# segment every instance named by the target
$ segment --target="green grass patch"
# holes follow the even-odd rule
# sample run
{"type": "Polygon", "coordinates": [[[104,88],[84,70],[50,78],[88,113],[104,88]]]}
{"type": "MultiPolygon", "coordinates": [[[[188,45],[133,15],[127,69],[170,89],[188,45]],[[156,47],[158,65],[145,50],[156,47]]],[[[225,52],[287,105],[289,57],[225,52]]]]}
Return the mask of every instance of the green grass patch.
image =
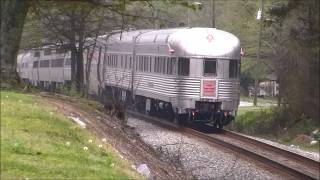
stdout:
{"type": "MultiPolygon", "coordinates": [[[[266,104],[277,104],[277,100],[276,97],[262,97],[264,98],[258,97],[257,99],[257,103],[258,105],[262,105],[262,106],[266,104]]],[[[240,99],[241,101],[252,102],[254,101],[254,97],[244,96],[240,96],[240,99]]]]}
{"type": "Polygon", "coordinates": [[[141,179],[142,177],[132,170],[128,162],[120,158],[114,149],[109,145],[104,143],[85,129],[81,129],[78,125],[72,122],[54,109],[47,106],[44,100],[39,96],[8,91],[1,91],[1,179],[18,179],[22,178],[37,179],[141,179]],[[89,150],[84,150],[85,146],[89,150]],[[90,138],[93,142],[89,143],[90,138]],[[98,147],[101,143],[102,147],[98,147]]]}

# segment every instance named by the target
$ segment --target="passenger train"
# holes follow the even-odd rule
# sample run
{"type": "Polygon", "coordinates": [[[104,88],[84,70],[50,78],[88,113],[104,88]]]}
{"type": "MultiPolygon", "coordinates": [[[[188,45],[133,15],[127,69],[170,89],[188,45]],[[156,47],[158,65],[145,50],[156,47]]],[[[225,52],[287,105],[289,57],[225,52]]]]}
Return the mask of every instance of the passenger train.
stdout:
{"type": "MultiPolygon", "coordinates": [[[[89,89],[89,93],[98,96],[102,101],[106,100],[116,93],[123,102],[129,102],[133,100],[135,109],[148,114],[158,116],[164,116],[175,121],[185,123],[192,123],[197,122],[211,124],[215,127],[222,128],[234,119],[238,107],[240,91],[239,85],[240,61],[240,40],[235,36],[227,32],[213,28],[173,28],[175,29],[145,30],[140,30],[107,34],[99,37],[97,46],[92,54],[84,53],[85,64],[89,62],[87,56],[92,55],[89,89]]],[[[71,67],[70,52],[44,47],[40,49],[35,49],[19,54],[17,70],[22,79],[36,86],[49,87],[54,87],[68,83],[71,79],[71,67]]]]}

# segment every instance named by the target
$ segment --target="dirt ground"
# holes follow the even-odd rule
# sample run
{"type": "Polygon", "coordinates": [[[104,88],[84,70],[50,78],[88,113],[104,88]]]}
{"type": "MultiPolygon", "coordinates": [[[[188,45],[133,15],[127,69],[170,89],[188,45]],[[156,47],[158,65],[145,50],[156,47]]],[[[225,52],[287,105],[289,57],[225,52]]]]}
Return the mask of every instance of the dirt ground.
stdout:
{"type": "Polygon", "coordinates": [[[107,115],[106,113],[82,107],[76,100],[64,96],[45,93],[41,93],[41,96],[45,97],[50,105],[57,108],[57,110],[67,116],[71,115],[79,118],[86,123],[86,128],[88,129],[100,138],[106,138],[109,144],[119,151],[122,156],[130,161],[137,166],[141,164],[147,164],[151,172],[151,177],[148,179],[172,179],[176,180],[183,179],[190,179],[183,170],[183,168],[177,163],[165,158],[158,152],[156,152],[143,142],[141,140],[134,129],[122,124],[121,121],[107,115]]]}

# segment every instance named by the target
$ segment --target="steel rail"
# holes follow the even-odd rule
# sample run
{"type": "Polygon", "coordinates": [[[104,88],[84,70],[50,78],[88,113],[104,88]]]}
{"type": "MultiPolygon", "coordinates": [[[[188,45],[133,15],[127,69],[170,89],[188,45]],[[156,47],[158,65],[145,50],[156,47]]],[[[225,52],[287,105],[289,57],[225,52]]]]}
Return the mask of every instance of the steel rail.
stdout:
{"type": "MultiPolygon", "coordinates": [[[[299,168],[293,167],[284,162],[280,162],[274,159],[270,158],[251,150],[223,140],[198,131],[190,128],[181,128],[182,130],[183,131],[188,133],[199,138],[204,139],[210,142],[221,145],[227,148],[235,151],[245,155],[255,160],[259,161],[268,165],[278,170],[281,170],[287,173],[296,178],[301,179],[319,179],[319,171],[318,172],[317,170],[318,174],[300,170],[299,168]]],[[[318,166],[313,166],[313,169],[317,168],[319,169],[319,161],[317,164],[313,164],[318,166]]],[[[277,147],[273,147],[273,149],[278,149],[277,147]]],[[[289,154],[291,152],[287,151],[285,151],[289,154]]],[[[292,153],[295,155],[299,156],[301,156],[296,154],[292,153]]],[[[303,165],[299,166],[302,167],[303,165]]],[[[291,156],[290,159],[292,158],[291,156]]]]}
{"type": "Polygon", "coordinates": [[[272,151],[275,153],[280,154],[285,157],[289,159],[293,160],[304,166],[307,166],[314,169],[314,171],[318,173],[319,176],[320,168],[320,162],[290,151],[277,147],[274,146],[249,137],[238,133],[226,130],[223,130],[223,134],[239,139],[239,140],[247,142],[259,147],[265,149],[272,151]]]}
{"type": "Polygon", "coordinates": [[[278,160],[264,155],[248,148],[240,146],[235,143],[225,141],[218,137],[213,134],[207,134],[190,128],[184,127],[179,126],[171,122],[165,120],[128,110],[127,113],[134,117],[140,118],[143,120],[151,121],[161,126],[183,132],[187,134],[204,140],[210,143],[219,145],[244,155],[256,161],[258,161],[271,167],[276,169],[281,172],[290,175],[295,178],[300,179],[319,179],[319,172],[320,164],[319,162],[306,157],[300,155],[265,143],[230,131],[223,130],[219,135],[226,135],[232,138],[242,141],[247,144],[251,144],[267,151],[271,151],[271,153],[275,153],[284,157],[289,161],[281,162],[278,160]],[[287,162],[292,160],[296,161],[300,165],[297,167],[293,167],[287,162]],[[307,166],[312,171],[303,171],[303,166],[307,166]]]}

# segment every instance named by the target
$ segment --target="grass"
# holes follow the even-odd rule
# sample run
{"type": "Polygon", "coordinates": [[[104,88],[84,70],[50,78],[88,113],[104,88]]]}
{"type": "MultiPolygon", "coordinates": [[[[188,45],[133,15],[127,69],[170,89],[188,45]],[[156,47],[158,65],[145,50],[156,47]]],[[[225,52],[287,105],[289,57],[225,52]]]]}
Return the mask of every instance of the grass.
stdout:
{"type": "MultiPolygon", "coordinates": [[[[254,112],[258,112],[264,110],[270,109],[271,108],[270,104],[276,105],[277,102],[275,98],[271,97],[267,97],[263,98],[258,98],[257,101],[257,106],[239,106],[238,109],[237,116],[240,116],[246,114],[244,113],[254,112]]],[[[241,96],[240,99],[240,101],[248,102],[253,103],[253,97],[241,96]]]]}
{"type": "Polygon", "coordinates": [[[77,124],[73,123],[53,108],[47,106],[44,100],[39,96],[9,91],[1,91],[1,179],[18,179],[22,178],[37,179],[141,179],[141,176],[131,169],[129,162],[121,159],[115,150],[109,145],[94,136],[85,129],[81,129],[77,124]],[[91,143],[87,142],[90,138],[94,141],[91,143]],[[89,149],[87,151],[83,150],[85,146],[89,149]],[[101,144],[102,148],[97,147],[101,144]]]}
{"type": "Polygon", "coordinates": [[[237,116],[239,116],[243,115],[247,113],[253,112],[257,112],[265,109],[269,109],[270,107],[253,106],[252,106],[249,106],[245,107],[238,107],[237,116]]]}
{"type": "MultiPolygon", "coordinates": [[[[264,98],[258,97],[257,100],[258,105],[271,104],[277,104],[277,100],[276,97],[262,97],[264,98]]],[[[240,99],[241,101],[252,102],[254,101],[254,97],[242,96],[241,94],[240,99]]]]}

